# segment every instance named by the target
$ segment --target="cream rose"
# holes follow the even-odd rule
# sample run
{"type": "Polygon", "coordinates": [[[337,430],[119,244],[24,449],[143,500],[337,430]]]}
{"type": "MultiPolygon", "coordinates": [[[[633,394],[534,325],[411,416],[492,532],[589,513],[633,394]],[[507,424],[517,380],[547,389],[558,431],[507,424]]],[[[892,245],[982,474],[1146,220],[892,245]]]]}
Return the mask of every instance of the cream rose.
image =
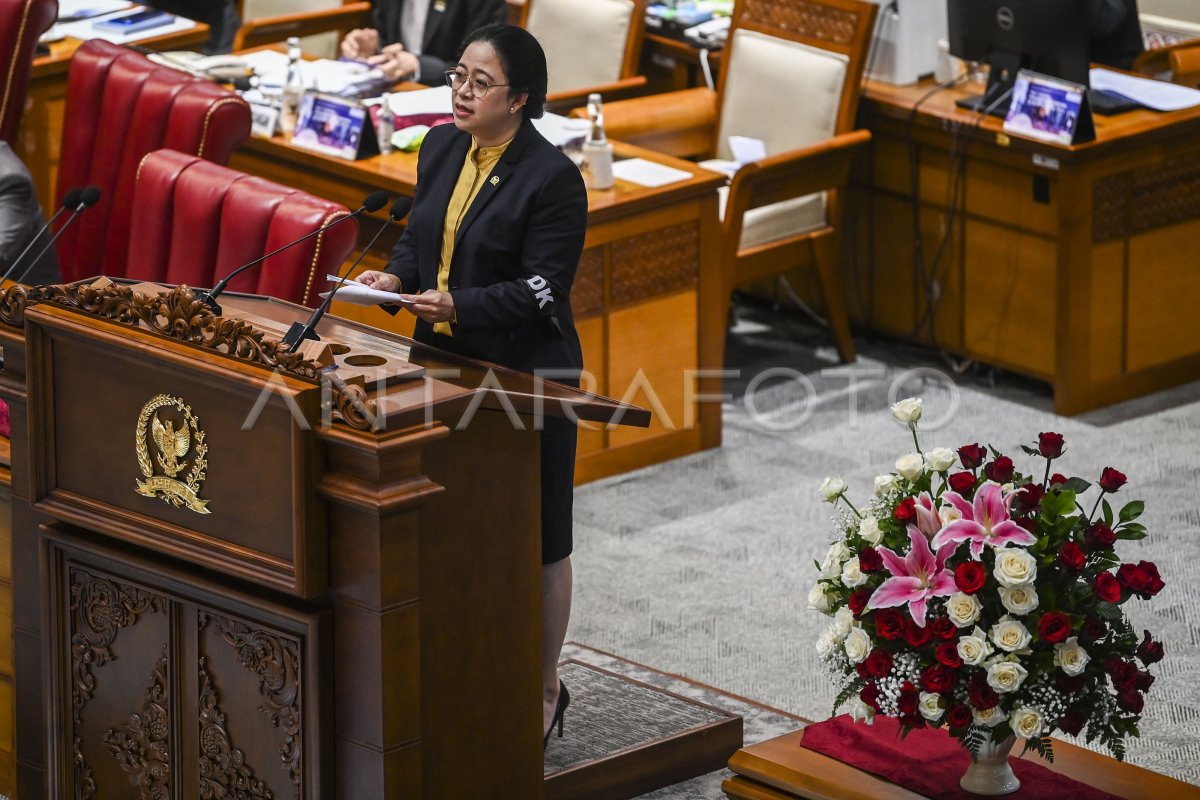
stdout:
{"type": "Polygon", "coordinates": [[[862,519],[859,525],[859,535],[871,545],[876,545],[880,543],[883,537],[883,533],[876,518],[868,516],[862,519]]]}
{"type": "Polygon", "coordinates": [[[867,705],[859,698],[855,697],[850,704],[849,712],[854,722],[864,722],[869,725],[873,724],[875,713],[874,709],[867,705]]]}
{"type": "Polygon", "coordinates": [[[841,643],[842,639],[833,627],[824,630],[819,636],[816,643],[816,649],[820,658],[824,659],[832,653],[837,646],[841,643]]]}
{"type": "Polygon", "coordinates": [[[851,557],[851,552],[843,541],[839,540],[832,545],[821,565],[820,572],[820,577],[825,578],[831,578],[840,576],[842,569],[842,564],[851,557]]]}
{"type": "Polygon", "coordinates": [[[935,721],[941,718],[945,712],[941,700],[941,695],[935,693],[921,692],[919,702],[919,711],[924,718],[930,721],[935,721]]]}
{"type": "Polygon", "coordinates": [[[1001,660],[991,664],[988,668],[987,681],[992,688],[999,693],[1006,693],[1016,691],[1021,685],[1029,673],[1016,661],[1001,660]]]}
{"type": "Polygon", "coordinates": [[[1001,585],[1010,587],[1032,583],[1037,576],[1037,567],[1035,558],[1023,548],[1015,548],[1005,547],[997,550],[993,575],[1001,585]]]}
{"type": "Polygon", "coordinates": [[[942,526],[944,527],[955,521],[962,519],[962,514],[956,507],[949,505],[944,505],[939,510],[939,516],[942,526]]]}
{"type": "Polygon", "coordinates": [[[874,491],[877,496],[881,496],[892,490],[896,486],[895,475],[887,474],[889,475],[879,475],[874,478],[874,491]]]}
{"type": "Polygon", "coordinates": [[[808,597],[808,607],[813,610],[829,615],[830,613],[830,597],[826,591],[824,584],[817,583],[810,591],[808,597]]]}
{"type": "Polygon", "coordinates": [[[841,606],[834,615],[833,629],[840,638],[845,637],[854,626],[855,622],[853,613],[848,606],[841,606]]]}
{"type": "Polygon", "coordinates": [[[1031,706],[1023,706],[1012,712],[1009,720],[1010,726],[1016,736],[1024,738],[1035,738],[1041,735],[1045,726],[1044,716],[1039,709],[1031,706]]]}
{"type": "Polygon", "coordinates": [[[872,649],[872,644],[869,635],[861,628],[856,627],[850,631],[843,644],[847,656],[852,663],[857,664],[861,662],[868,656],[872,649]]]}
{"type": "Polygon", "coordinates": [[[990,637],[997,647],[1010,653],[1027,648],[1032,638],[1027,628],[1020,621],[1013,619],[1010,615],[1005,615],[991,628],[990,637]]]}
{"type": "Polygon", "coordinates": [[[980,710],[972,708],[972,716],[975,724],[991,728],[1003,721],[1004,717],[998,706],[984,710],[980,710]]]}
{"type": "Polygon", "coordinates": [[[921,418],[923,411],[923,401],[919,398],[908,398],[899,401],[891,406],[891,412],[894,418],[903,423],[909,425],[913,425],[921,418]]]}
{"type": "Polygon", "coordinates": [[[988,643],[984,634],[977,626],[971,635],[960,637],[956,650],[966,665],[979,666],[993,651],[992,646],[988,643]]]}
{"type": "Polygon", "coordinates": [[[1003,605],[1010,613],[1024,615],[1037,608],[1039,600],[1036,590],[1031,584],[1011,587],[1000,587],[998,591],[1003,605]]]}
{"type": "Polygon", "coordinates": [[[820,492],[825,502],[831,503],[835,503],[840,496],[846,491],[847,485],[842,479],[834,477],[826,477],[820,487],[820,492]]]}
{"type": "Polygon", "coordinates": [[[932,450],[926,455],[926,461],[932,471],[939,472],[944,472],[951,468],[955,463],[957,459],[956,453],[948,448],[940,447],[932,450]]]}
{"type": "Polygon", "coordinates": [[[1077,637],[1071,637],[1064,642],[1055,644],[1054,664],[1058,666],[1069,676],[1078,676],[1083,672],[1090,659],[1089,655],[1083,648],[1079,646],[1077,637]]]}
{"type": "Polygon", "coordinates": [[[978,619],[982,609],[982,605],[976,597],[959,592],[952,595],[947,599],[946,606],[947,613],[953,623],[960,628],[972,626],[978,619]]]}
{"type": "Polygon", "coordinates": [[[854,588],[861,585],[867,581],[867,576],[861,570],[859,559],[856,555],[844,563],[841,578],[843,584],[848,588],[854,588]]]}
{"type": "Polygon", "coordinates": [[[924,459],[920,454],[915,452],[904,455],[895,462],[896,471],[903,477],[913,483],[920,478],[924,471],[924,459]]]}

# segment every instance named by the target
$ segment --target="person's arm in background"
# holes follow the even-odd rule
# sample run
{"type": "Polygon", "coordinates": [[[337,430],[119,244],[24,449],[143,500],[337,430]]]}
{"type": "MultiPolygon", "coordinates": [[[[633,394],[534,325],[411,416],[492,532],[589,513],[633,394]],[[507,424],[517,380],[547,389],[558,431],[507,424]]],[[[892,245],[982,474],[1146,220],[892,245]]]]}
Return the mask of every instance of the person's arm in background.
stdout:
{"type": "MultiPolygon", "coordinates": [[[[466,0],[467,15],[463,29],[456,32],[455,41],[460,41],[479,28],[492,24],[505,22],[507,18],[507,0],[466,0]]],[[[443,72],[455,65],[451,60],[458,54],[446,54],[445,58],[432,54],[423,54],[418,57],[419,67],[416,74],[419,81],[430,86],[441,85],[444,81],[443,72]]]]}
{"type": "Polygon", "coordinates": [[[29,221],[26,215],[26,210],[32,202],[33,190],[32,184],[18,175],[0,176],[0,274],[8,269],[27,244],[26,237],[29,231],[29,221]]]}

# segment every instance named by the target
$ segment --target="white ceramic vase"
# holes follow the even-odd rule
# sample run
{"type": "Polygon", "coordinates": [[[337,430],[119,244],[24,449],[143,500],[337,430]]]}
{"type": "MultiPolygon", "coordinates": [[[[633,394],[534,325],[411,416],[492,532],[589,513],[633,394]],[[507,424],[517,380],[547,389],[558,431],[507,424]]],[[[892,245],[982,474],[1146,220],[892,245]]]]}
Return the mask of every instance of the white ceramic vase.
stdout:
{"type": "Polygon", "coordinates": [[[1010,737],[999,743],[989,741],[980,746],[978,754],[971,754],[972,762],[960,782],[961,788],[974,794],[993,796],[1010,794],[1020,789],[1020,782],[1014,773],[1008,760],[1010,752],[1015,742],[1015,737],[1010,737]]]}

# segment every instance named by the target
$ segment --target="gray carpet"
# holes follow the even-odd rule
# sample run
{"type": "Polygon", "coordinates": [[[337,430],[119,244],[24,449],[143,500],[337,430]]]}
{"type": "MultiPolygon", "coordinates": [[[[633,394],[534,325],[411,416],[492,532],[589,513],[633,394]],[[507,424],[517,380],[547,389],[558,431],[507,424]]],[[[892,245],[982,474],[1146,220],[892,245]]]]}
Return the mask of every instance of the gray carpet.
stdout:
{"type": "MultiPolygon", "coordinates": [[[[835,692],[819,666],[813,644],[827,620],[806,608],[806,596],[830,537],[830,507],[818,500],[817,489],[824,475],[842,475],[855,499],[869,496],[874,475],[890,471],[896,458],[911,450],[911,439],[888,411],[889,397],[923,396],[927,410],[922,445],[954,447],[977,441],[996,445],[1028,470],[1034,466],[1018,449],[1045,430],[1064,433],[1068,447],[1059,470],[1094,480],[1104,466],[1115,466],[1130,477],[1121,497],[1145,499],[1149,539],[1120,545],[1123,557],[1156,561],[1168,586],[1157,598],[1127,604],[1132,623],[1166,641],[1167,658],[1151,669],[1158,679],[1147,699],[1141,739],[1129,742],[1130,762],[1200,785],[1200,592],[1192,582],[1200,550],[1200,382],[1072,419],[1055,416],[1047,386],[1011,375],[949,362],[933,353],[859,335],[860,362],[840,368],[824,332],[801,324],[789,315],[758,310],[750,314],[770,327],[762,332],[731,336],[727,366],[744,370],[732,389],[743,392],[751,377],[769,368],[788,367],[810,379],[814,395],[793,379],[757,387],[749,407],[742,396],[724,407],[724,447],[578,488],[576,499],[576,594],[569,639],[804,717],[821,720],[829,715],[835,692]],[[896,386],[900,375],[919,366],[927,371],[896,386]]],[[[652,795],[660,800],[720,798],[719,775],[652,795]]],[[[747,743],[759,740],[748,726],[747,743]]]]}

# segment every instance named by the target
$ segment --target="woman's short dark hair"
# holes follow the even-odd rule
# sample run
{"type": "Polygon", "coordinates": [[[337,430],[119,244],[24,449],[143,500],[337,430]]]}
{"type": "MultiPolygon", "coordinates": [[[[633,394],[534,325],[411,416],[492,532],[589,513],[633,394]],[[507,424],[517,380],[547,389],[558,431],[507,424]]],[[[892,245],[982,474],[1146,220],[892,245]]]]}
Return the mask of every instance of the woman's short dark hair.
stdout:
{"type": "Polygon", "coordinates": [[[510,98],[523,93],[528,93],[528,98],[521,111],[528,120],[543,117],[545,107],[548,82],[547,62],[541,45],[533,35],[521,27],[504,24],[492,24],[478,29],[468,35],[462,46],[459,56],[473,43],[480,42],[490,45],[496,53],[507,76],[510,98]]]}

